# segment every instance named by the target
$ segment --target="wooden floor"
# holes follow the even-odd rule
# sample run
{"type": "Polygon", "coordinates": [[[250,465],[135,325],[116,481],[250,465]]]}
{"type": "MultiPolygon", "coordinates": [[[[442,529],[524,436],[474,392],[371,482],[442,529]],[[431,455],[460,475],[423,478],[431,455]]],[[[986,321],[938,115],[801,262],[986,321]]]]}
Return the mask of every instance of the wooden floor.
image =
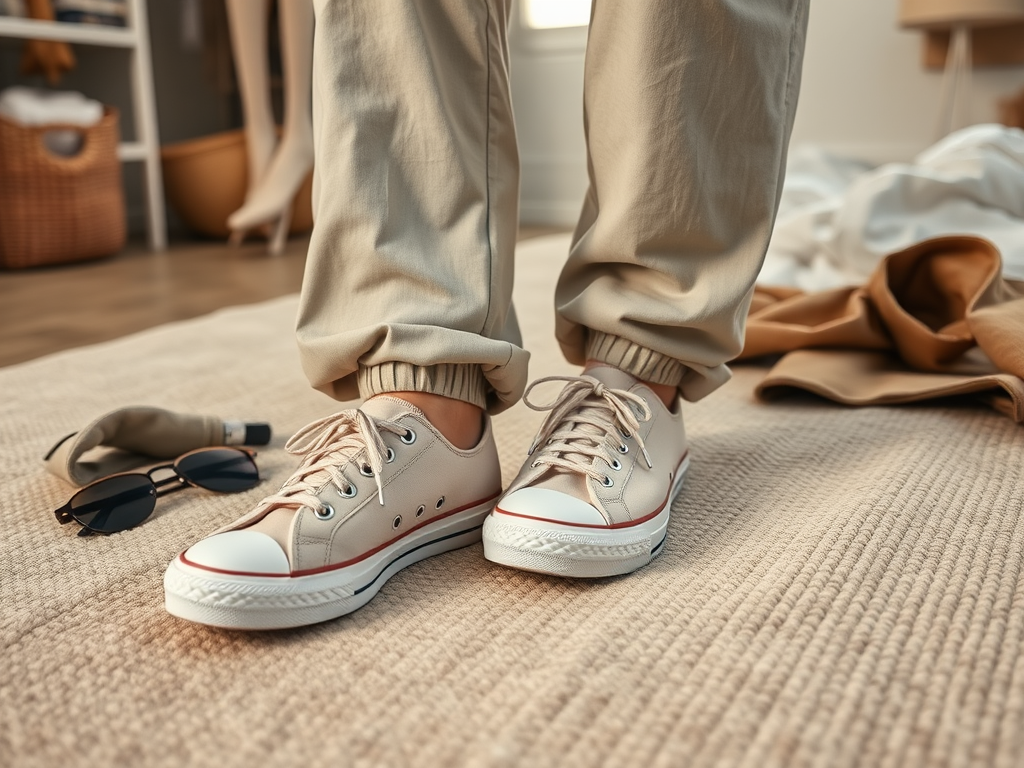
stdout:
{"type": "MultiPolygon", "coordinates": [[[[113,258],[70,265],[14,271],[0,271],[0,366],[10,365],[69,348],[105,341],[171,321],[198,316],[223,307],[258,302],[300,290],[308,239],[291,239],[284,255],[268,256],[265,244],[254,242],[235,249],[220,243],[179,242],[163,253],[150,253],[141,245],[133,245],[113,258]]],[[[560,231],[552,228],[522,228],[520,240],[560,231]]]]}

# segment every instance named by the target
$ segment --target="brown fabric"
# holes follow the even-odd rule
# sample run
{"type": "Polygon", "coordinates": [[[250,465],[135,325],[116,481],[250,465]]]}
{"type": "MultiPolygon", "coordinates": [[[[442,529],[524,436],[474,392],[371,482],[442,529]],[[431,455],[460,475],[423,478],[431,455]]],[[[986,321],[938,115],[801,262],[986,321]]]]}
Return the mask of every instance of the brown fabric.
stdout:
{"type": "MultiPolygon", "coordinates": [[[[64,41],[44,40],[27,40],[22,53],[21,70],[22,75],[44,74],[51,86],[57,85],[62,75],[73,70],[76,65],[76,59],[70,45],[64,41]]],[[[28,17],[44,21],[55,21],[55,13],[50,0],[29,0],[25,4],[28,17]]]]}
{"type": "Polygon", "coordinates": [[[849,405],[896,404],[957,395],[978,396],[1018,422],[1024,421],[1024,287],[1001,278],[1001,257],[994,244],[976,237],[933,238],[884,258],[865,286],[805,294],[789,289],[757,288],[749,317],[742,360],[773,354],[785,354],[756,389],[762,397],[774,397],[797,387],[849,405]]]}

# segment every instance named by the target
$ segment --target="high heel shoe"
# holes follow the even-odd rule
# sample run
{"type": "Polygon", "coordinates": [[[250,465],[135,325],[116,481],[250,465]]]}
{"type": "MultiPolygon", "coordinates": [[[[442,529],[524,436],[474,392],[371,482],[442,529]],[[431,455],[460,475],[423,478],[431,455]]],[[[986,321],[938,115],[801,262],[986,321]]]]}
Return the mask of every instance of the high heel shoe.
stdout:
{"type": "Polygon", "coordinates": [[[267,172],[247,198],[245,204],[228,218],[228,224],[232,232],[228,242],[234,245],[240,244],[248,232],[263,226],[269,226],[269,251],[275,254],[283,252],[292,218],[292,210],[295,198],[312,167],[313,155],[311,143],[299,140],[290,140],[286,137],[278,147],[267,172]]]}

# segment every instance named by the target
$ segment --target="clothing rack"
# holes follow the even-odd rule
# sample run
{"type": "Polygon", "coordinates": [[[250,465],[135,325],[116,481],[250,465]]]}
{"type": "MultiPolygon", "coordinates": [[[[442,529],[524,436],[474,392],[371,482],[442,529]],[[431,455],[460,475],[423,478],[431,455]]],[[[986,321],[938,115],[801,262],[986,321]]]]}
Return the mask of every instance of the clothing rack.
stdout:
{"type": "Polygon", "coordinates": [[[98,25],[58,22],[0,16],[0,37],[59,41],[80,44],[122,48],[129,52],[129,66],[136,137],[134,141],[122,141],[117,149],[121,162],[139,161],[143,163],[148,242],[152,251],[166,249],[167,237],[154,85],[147,12],[145,0],[128,0],[127,26],[123,28],[98,25]]]}

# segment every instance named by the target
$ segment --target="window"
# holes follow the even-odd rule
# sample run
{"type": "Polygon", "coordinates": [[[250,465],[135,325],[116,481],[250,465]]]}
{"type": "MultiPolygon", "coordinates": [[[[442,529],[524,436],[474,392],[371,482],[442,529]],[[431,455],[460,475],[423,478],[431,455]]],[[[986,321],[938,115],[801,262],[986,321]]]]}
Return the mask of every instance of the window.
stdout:
{"type": "Polygon", "coordinates": [[[572,27],[584,27],[589,24],[591,8],[591,0],[522,0],[523,22],[525,27],[535,29],[550,29],[572,27]]]}

